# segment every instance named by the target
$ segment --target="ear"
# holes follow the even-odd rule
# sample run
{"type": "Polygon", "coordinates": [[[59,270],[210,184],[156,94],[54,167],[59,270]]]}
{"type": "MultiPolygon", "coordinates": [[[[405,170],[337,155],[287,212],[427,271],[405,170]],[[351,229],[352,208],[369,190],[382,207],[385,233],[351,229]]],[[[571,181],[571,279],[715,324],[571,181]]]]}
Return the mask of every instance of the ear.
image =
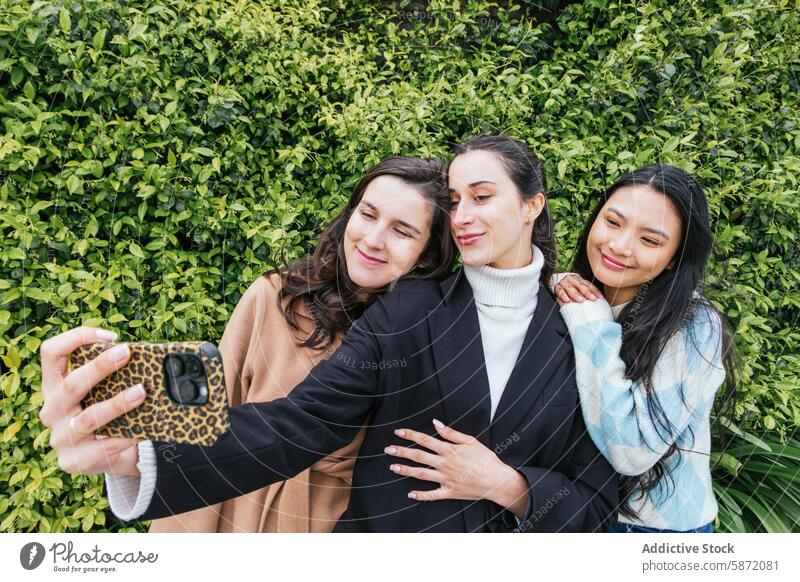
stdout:
{"type": "Polygon", "coordinates": [[[676,260],[674,259],[666,266],[666,270],[670,270],[674,269],[676,262],[676,260]]]}
{"type": "Polygon", "coordinates": [[[543,210],[547,200],[542,192],[538,192],[525,201],[526,209],[526,220],[533,222],[536,220],[543,210]]]}

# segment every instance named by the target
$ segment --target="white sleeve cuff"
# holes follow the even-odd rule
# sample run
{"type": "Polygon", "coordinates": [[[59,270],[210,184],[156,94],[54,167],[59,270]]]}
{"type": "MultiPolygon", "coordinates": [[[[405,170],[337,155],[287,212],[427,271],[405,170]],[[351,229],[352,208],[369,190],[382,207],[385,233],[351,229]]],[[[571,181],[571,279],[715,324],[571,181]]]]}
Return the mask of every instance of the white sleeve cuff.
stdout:
{"type": "Polygon", "coordinates": [[[570,275],[576,274],[571,272],[566,272],[564,273],[554,273],[550,278],[548,284],[550,291],[554,292],[556,285],[563,279],[570,275]]]}
{"type": "Polygon", "coordinates": [[[570,302],[564,305],[560,308],[561,314],[569,330],[573,330],[586,323],[603,320],[611,321],[615,320],[612,309],[609,304],[604,298],[593,300],[586,300],[581,303],[570,302]]]}
{"type": "Polygon", "coordinates": [[[109,504],[113,514],[121,520],[128,521],[136,519],[144,513],[149,506],[154,492],[156,480],[156,463],[153,443],[149,440],[138,443],[139,460],[137,464],[141,476],[105,474],[109,504]]]}

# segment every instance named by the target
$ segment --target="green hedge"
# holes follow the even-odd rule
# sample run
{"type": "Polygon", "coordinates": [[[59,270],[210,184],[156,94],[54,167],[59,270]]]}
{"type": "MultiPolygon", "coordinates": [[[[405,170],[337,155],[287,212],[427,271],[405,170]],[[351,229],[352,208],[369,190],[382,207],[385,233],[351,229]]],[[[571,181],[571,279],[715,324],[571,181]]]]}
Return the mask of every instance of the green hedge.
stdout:
{"type": "Polygon", "coordinates": [[[735,324],[744,367],[743,396],[735,418],[740,427],[786,439],[800,424],[798,392],[798,219],[798,12],[786,1],[613,2],[596,0],[572,4],[551,23],[537,21],[524,7],[477,2],[377,3],[302,0],[230,2],[214,1],[85,2],[0,0],[0,432],[0,531],[125,531],[110,515],[99,477],[72,477],[60,472],[37,414],[41,404],[39,346],[43,339],[82,323],[116,329],[123,340],[218,339],[242,291],[267,267],[306,254],[326,220],[341,206],[361,171],[389,154],[446,155],[453,143],[474,132],[506,132],[529,141],[546,160],[563,266],[567,265],[594,192],[624,171],[659,159],[698,173],[710,196],[718,243],[707,292],[735,324]]]}

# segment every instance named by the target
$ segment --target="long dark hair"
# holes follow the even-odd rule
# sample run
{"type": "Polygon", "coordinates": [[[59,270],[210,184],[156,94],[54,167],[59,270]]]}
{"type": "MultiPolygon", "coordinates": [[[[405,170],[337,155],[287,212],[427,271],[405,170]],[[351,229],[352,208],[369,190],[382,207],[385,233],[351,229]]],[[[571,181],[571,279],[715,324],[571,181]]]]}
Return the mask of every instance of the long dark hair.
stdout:
{"type": "Polygon", "coordinates": [[[665,443],[671,438],[672,444],[658,462],[646,473],[635,477],[627,476],[622,478],[620,514],[632,518],[637,517],[631,503],[632,494],[639,492],[643,495],[656,487],[662,478],[667,478],[666,486],[673,484],[667,465],[668,459],[677,454],[680,463],[680,449],[675,428],[666,416],[653,387],[653,376],[657,361],[668,341],[686,325],[689,332],[694,328],[688,324],[703,313],[710,318],[717,316],[722,328],[722,359],[726,374],[725,383],[715,402],[715,416],[718,420],[735,405],[738,368],[730,326],[723,314],[716,310],[703,294],[705,272],[713,244],[713,236],[709,222],[708,204],[703,189],[693,177],[674,166],[658,164],[640,168],[622,176],[602,193],[579,239],[573,270],[602,289],[602,284],[594,276],[587,257],[587,243],[590,231],[604,204],[620,187],[643,184],[670,198],[681,217],[681,237],[674,265],[643,285],[636,297],[624,307],[618,318],[623,330],[621,357],[626,365],[628,379],[642,382],[646,392],[648,411],[665,443]]]}
{"type": "Polygon", "coordinates": [[[353,321],[359,317],[374,298],[374,293],[364,299],[363,290],[351,280],[347,272],[343,243],[348,221],[361,200],[365,191],[372,180],[380,176],[394,176],[414,187],[430,204],[432,214],[430,238],[415,267],[406,277],[437,278],[451,273],[456,257],[456,249],[449,233],[449,194],[444,163],[440,160],[396,156],[384,160],[368,170],[357,183],[344,209],[330,221],[321,234],[317,245],[310,258],[297,260],[285,268],[271,270],[262,276],[268,277],[276,272],[281,276],[282,289],[278,297],[278,306],[288,324],[294,329],[299,331],[298,317],[306,307],[314,318],[314,329],[307,338],[298,341],[299,347],[328,348],[338,332],[346,332],[353,321]]]}
{"type": "MultiPolygon", "coordinates": [[[[530,199],[539,191],[547,197],[545,178],[541,160],[528,145],[521,141],[502,135],[479,135],[456,147],[454,151],[455,156],[472,151],[487,151],[493,153],[501,160],[523,199],[530,199]]],[[[540,281],[546,284],[553,272],[557,256],[553,230],[553,222],[546,202],[534,225],[531,242],[539,248],[544,256],[544,265],[541,272],[540,281]]]]}

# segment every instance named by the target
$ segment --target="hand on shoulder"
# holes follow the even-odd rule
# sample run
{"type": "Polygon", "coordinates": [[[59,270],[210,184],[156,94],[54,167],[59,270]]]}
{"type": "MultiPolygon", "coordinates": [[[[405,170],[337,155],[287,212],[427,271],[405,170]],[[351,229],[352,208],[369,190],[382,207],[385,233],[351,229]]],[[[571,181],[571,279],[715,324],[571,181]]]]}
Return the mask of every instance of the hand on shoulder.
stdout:
{"type": "Polygon", "coordinates": [[[603,296],[599,289],[593,284],[579,275],[574,273],[554,274],[550,281],[550,285],[560,307],[570,303],[582,303],[585,301],[592,301],[603,299],[603,296]]]}

